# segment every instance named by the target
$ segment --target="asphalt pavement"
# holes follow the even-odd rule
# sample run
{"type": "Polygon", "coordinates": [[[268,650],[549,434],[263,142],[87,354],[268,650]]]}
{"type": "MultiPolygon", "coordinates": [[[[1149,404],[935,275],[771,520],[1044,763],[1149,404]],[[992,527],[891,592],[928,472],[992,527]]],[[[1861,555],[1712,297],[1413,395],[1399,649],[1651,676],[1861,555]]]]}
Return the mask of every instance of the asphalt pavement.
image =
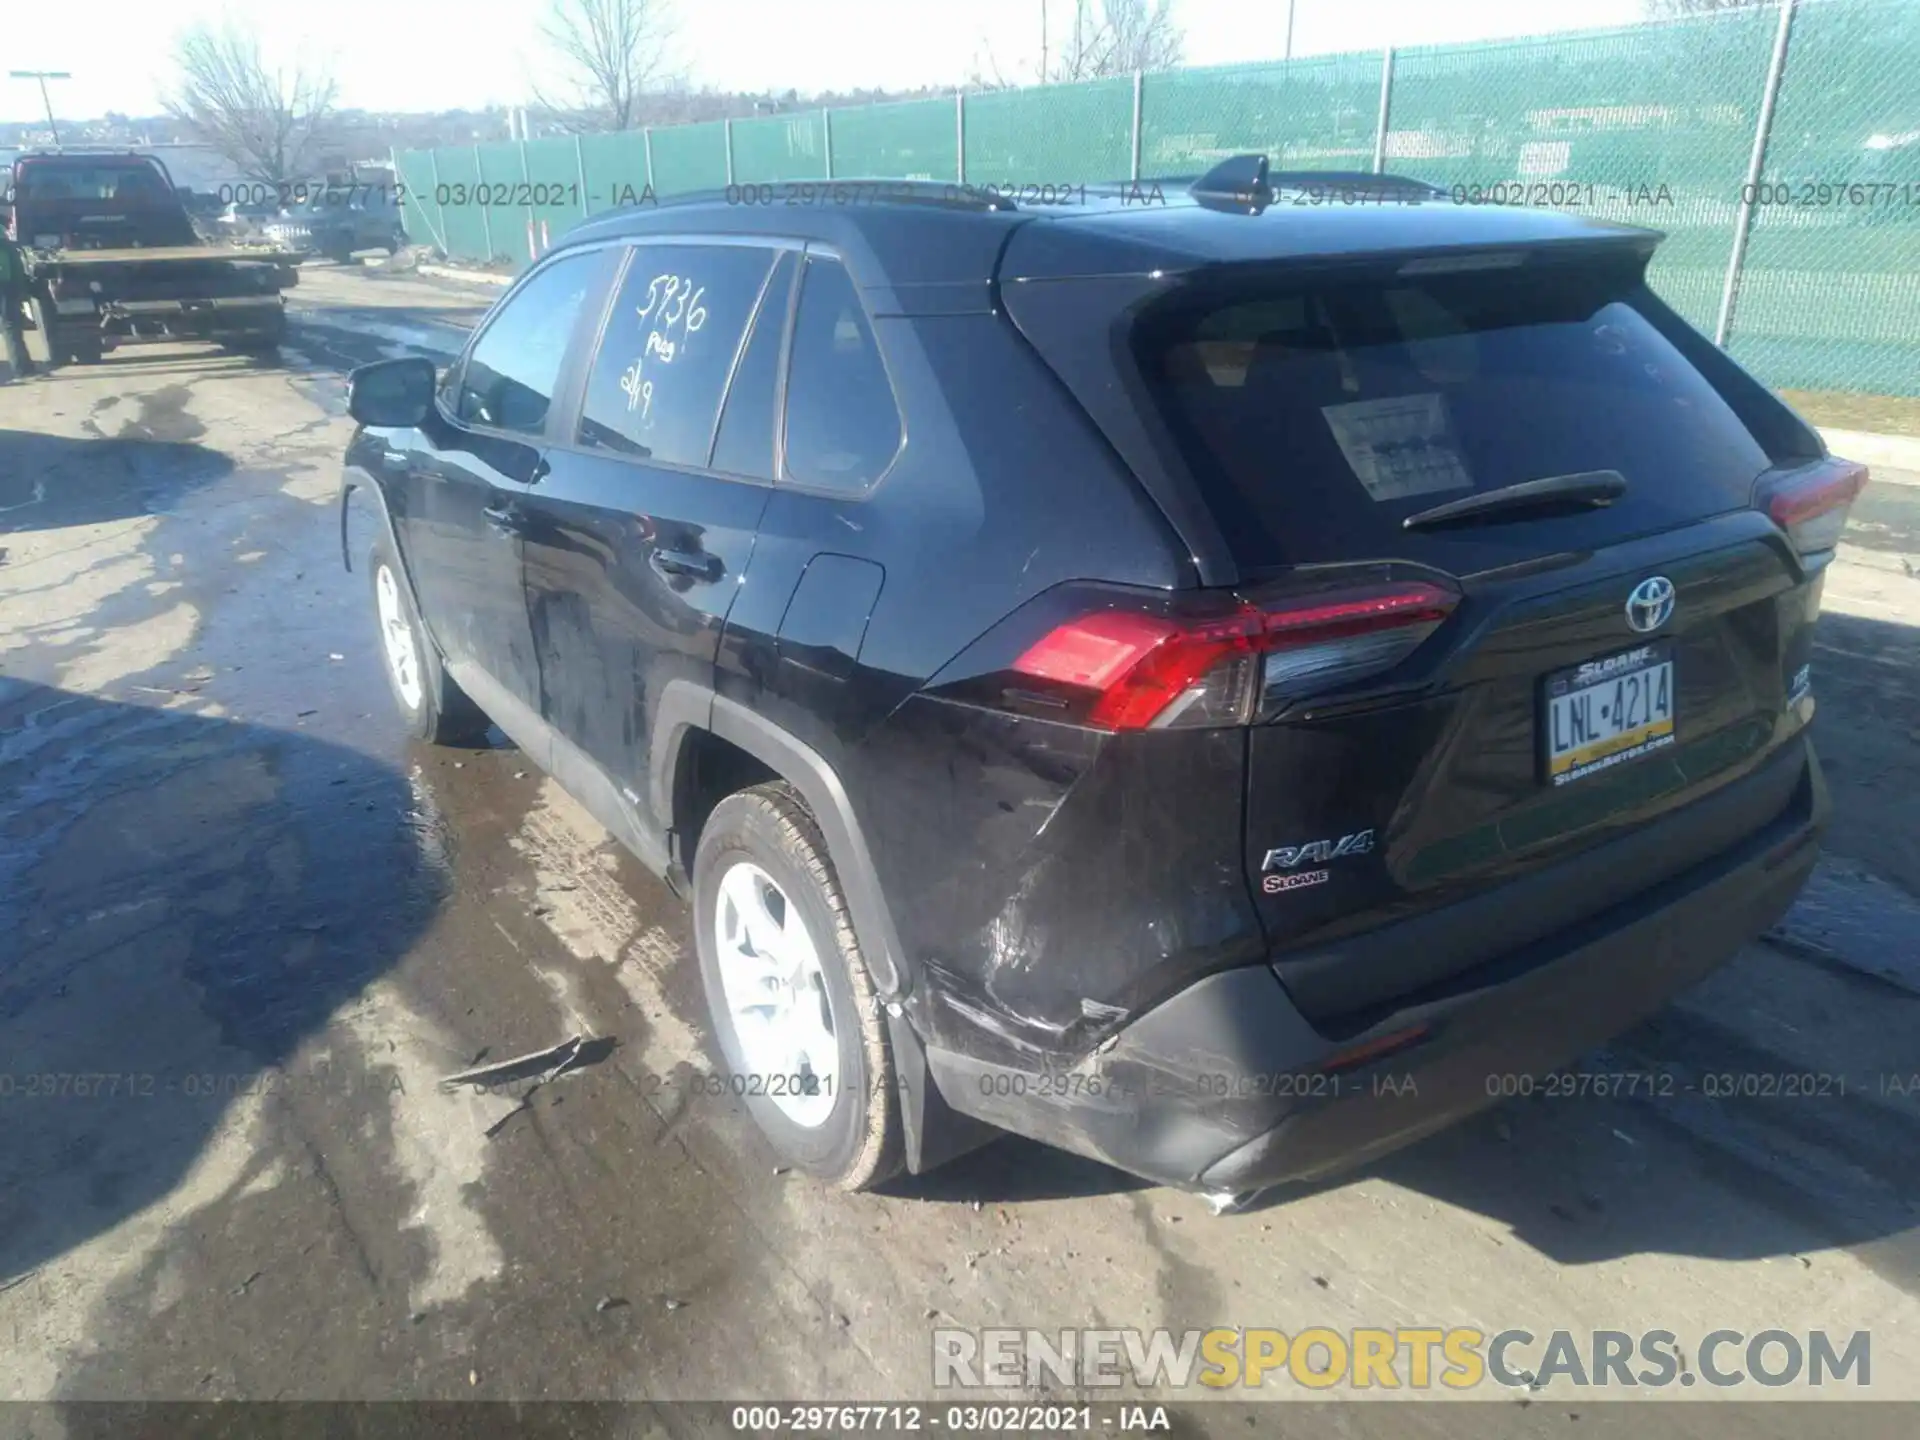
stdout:
{"type": "MultiPolygon", "coordinates": [[[[1920,486],[1891,473],[1870,494],[1829,577],[1814,684],[1837,821],[1817,880],[1782,929],[1583,1068],[1673,1076],[1661,1094],[1521,1098],[1340,1181],[1273,1193],[1238,1215],[1013,1138],[867,1197],[839,1195],[779,1169],[724,1086],[702,1023],[686,910],[511,747],[440,751],[407,741],[380,674],[365,573],[342,571],[335,511],[346,368],[373,357],[452,346],[493,296],[438,281],[311,267],[295,294],[295,336],[277,365],[194,346],[144,348],[0,389],[0,1346],[0,1399],[781,1399],[929,1396],[934,1327],[1452,1326],[1646,1330],[1871,1330],[1874,1399],[1920,1395],[1920,486]],[[441,1086],[442,1075],[577,1036],[603,1041],[552,1083],[482,1096],[441,1086]],[[1725,1090],[1715,1076],[1834,1076],[1818,1088],[1725,1090]]],[[[1560,1429],[1608,1397],[1560,1390],[1480,1393],[1560,1429]]],[[[1434,1404],[1381,1424],[1376,1433],[1489,1434],[1487,1411],[1434,1404]]],[[[1793,1405],[1744,1412],[1743,1434],[1799,1433],[1793,1405]]]]}

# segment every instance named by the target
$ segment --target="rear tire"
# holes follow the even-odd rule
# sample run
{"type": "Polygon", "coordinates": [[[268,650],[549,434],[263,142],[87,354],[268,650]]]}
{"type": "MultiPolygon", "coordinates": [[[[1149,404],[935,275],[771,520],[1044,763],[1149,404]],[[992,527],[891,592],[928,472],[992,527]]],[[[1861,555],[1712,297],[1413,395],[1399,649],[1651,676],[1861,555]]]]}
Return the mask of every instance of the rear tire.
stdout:
{"type": "Polygon", "coordinates": [[[46,299],[36,294],[30,302],[33,319],[48,366],[99,363],[104,355],[104,346],[99,336],[61,323],[46,299]]]}
{"type": "Polygon", "coordinates": [[[73,364],[97,363],[103,358],[104,348],[97,335],[83,332],[76,327],[62,324],[46,298],[37,294],[30,299],[32,318],[45,356],[44,363],[50,366],[73,364]]]}
{"type": "Polygon", "coordinates": [[[371,546],[368,557],[376,623],[379,628],[383,669],[396,702],[413,735],[432,744],[468,747],[482,741],[491,722],[447,673],[422,624],[407,578],[384,535],[371,546]]]}
{"type": "Polygon", "coordinates": [[[781,1159],[844,1190],[869,1190],[900,1171],[904,1152],[899,1098],[883,1009],[860,952],[847,908],[816,822],[796,791],[783,781],[735,792],[715,806],[702,831],[693,866],[694,914],[701,976],[714,1029],[729,1071],[743,1082],[745,1106],[781,1159]],[[796,1041],[810,1058],[798,1061],[784,1039],[796,1033],[813,1038],[796,1041]],[[758,982],[758,971],[780,972],[786,979],[758,982]],[[814,1078],[811,1087],[795,1083],[803,1074],[814,1078]],[[777,943],[758,943],[760,933],[777,943]]]}

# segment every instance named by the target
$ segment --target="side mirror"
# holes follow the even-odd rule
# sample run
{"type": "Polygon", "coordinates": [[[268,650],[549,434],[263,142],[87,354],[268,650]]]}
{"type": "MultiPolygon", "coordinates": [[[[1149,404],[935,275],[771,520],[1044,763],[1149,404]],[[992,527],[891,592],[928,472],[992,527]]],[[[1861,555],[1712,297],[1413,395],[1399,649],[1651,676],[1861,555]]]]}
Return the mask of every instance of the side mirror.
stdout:
{"type": "Polygon", "coordinates": [[[423,357],[407,357],[370,363],[353,369],[348,380],[348,412],[363,425],[386,428],[408,428],[423,425],[431,412],[437,376],[433,363],[423,357]]]}

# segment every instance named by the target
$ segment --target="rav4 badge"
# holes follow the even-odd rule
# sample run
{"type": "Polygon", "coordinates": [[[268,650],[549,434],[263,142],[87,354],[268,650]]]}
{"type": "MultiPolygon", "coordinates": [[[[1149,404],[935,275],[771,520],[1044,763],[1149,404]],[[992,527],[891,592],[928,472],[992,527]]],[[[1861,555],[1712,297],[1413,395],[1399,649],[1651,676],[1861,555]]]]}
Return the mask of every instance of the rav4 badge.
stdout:
{"type": "Polygon", "coordinates": [[[1372,852],[1375,830],[1369,829],[1343,836],[1336,841],[1324,839],[1316,840],[1297,846],[1276,847],[1267,851],[1262,864],[1262,871],[1291,870],[1308,861],[1319,862],[1372,852]]]}

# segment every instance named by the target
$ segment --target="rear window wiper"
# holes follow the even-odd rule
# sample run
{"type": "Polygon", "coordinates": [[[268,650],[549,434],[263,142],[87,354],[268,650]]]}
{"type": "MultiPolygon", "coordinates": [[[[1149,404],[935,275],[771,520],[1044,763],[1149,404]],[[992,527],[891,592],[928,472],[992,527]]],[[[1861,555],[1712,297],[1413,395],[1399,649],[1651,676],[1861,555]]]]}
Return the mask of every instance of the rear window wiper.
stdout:
{"type": "Polygon", "coordinates": [[[1402,523],[1403,529],[1414,530],[1511,518],[1530,513],[1581,508],[1605,508],[1627,491],[1627,481],[1616,471],[1604,470],[1567,474],[1523,482],[1438,505],[1405,518],[1402,523]]]}

